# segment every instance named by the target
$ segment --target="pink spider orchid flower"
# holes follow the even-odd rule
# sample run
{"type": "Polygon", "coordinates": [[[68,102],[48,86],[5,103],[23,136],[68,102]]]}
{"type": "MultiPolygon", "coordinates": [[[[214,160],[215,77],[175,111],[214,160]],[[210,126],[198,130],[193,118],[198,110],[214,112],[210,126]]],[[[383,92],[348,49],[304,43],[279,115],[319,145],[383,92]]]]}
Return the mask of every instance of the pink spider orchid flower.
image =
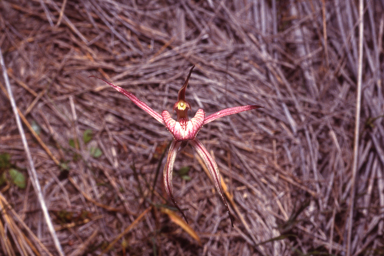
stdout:
{"type": "Polygon", "coordinates": [[[261,106],[255,105],[250,105],[228,108],[207,116],[205,116],[203,109],[199,109],[193,118],[189,121],[188,114],[188,110],[191,108],[189,103],[185,99],[185,92],[194,66],[193,65],[184,84],[178,93],[178,101],[174,104],[173,109],[177,114],[177,121],[173,119],[168,111],[164,110],[161,115],[155,111],[131,93],[120,87],[99,78],[119,92],[123,94],[136,104],[140,108],[146,112],[159,122],[164,125],[173,136],[173,140],[170,146],[166,164],[163,172],[165,189],[172,202],[181,213],[184,219],[187,220],[183,212],[177,204],[174,198],[172,182],[173,167],[178,150],[180,149],[183,143],[188,141],[197,152],[207,167],[217,190],[225,206],[231,220],[232,225],[233,227],[233,217],[230,212],[229,208],[222,189],[220,172],[216,163],[208,151],[200,141],[196,137],[197,134],[202,127],[202,126],[222,117],[254,109],[261,108],[261,106]]]}

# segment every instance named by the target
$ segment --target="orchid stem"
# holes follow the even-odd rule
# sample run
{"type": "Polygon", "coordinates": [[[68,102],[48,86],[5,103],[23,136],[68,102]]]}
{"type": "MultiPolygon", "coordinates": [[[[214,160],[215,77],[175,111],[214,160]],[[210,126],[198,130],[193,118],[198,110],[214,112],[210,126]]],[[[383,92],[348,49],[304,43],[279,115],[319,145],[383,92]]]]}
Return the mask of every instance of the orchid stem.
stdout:
{"type": "Polygon", "coordinates": [[[153,201],[154,194],[154,190],[156,185],[160,170],[163,160],[165,156],[166,152],[168,152],[168,150],[170,146],[172,141],[170,141],[164,150],[159,160],[156,170],[156,172],[152,187],[151,192],[151,201],[153,201]]]}

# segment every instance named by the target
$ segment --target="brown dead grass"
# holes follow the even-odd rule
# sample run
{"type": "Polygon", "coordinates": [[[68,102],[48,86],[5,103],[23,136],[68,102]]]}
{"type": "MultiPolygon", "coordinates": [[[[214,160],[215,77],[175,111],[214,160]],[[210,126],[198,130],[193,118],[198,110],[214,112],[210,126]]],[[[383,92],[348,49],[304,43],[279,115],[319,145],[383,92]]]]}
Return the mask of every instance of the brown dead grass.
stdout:
{"type": "MultiPolygon", "coordinates": [[[[353,1],[215,1],[100,1],[21,0],[0,2],[0,43],[17,106],[38,134],[40,143],[25,126],[27,139],[49,211],[65,255],[97,255],[104,251],[109,255],[285,255],[319,254],[345,255],[348,229],[347,222],[351,198],[354,127],[358,62],[358,8],[353,1]],[[130,91],[158,112],[171,109],[191,64],[196,64],[187,93],[193,112],[202,107],[209,114],[224,108],[257,103],[265,108],[224,118],[205,126],[197,136],[214,154],[233,202],[231,207],[237,219],[233,228],[218,195],[191,148],[187,147],[180,152],[175,162],[174,185],[176,199],[185,211],[191,227],[201,239],[201,245],[160,209],[166,206],[173,207],[162,188],[162,178],[158,179],[151,197],[156,172],[162,171],[164,160],[161,156],[171,138],[166,129],[120,94],[91,76],[100,76],[130,91]],[[189,181],[183,180],[177,172],[184,166],[190,167],[189,181]],[[82,134],[89,129],[93,132],[93,139],[85,144],[82,134]],[[102,155],[96,159],[90,152],[91,147],[101,149],[102,155]],[[148,213],[141,215],[148,207],[152,207],[148,213]]],[[[361,124],[350,255],[384,255],[383,225],[384,209],[384,148],[383,47],[384,1],[366,1],[364,21],[364,46],[361,124]]],[[[6,255],[58,255],[41,212],[39,203],[30,182],[25,189],[19,189],[9,181],[0,188],[0,252],[6,255]]],[[[12,166],[27,175],[29,168],[9,100],[3,90],[0,94],[0,154],[10,153],[12,166]]]]}

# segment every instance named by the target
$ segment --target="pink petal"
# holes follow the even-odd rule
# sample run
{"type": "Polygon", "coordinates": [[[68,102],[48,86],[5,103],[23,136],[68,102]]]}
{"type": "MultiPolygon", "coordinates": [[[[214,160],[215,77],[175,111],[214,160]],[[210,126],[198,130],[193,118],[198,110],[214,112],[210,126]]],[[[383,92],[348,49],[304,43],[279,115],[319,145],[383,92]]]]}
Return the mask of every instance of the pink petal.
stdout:
{"type": "Polygon", "coordinates": [[[155,111],[151,108],[145,103],[141,101],[135,96],[131,93],[122,88],[100,78],[93,76],[89,76],[92,77],[93,77],[103,81],[112,87],[119,92],[123,94],[136,104],[138,107],[142,109],[149,114],[159,122],[164,125],[163,119],[160,114],[155,111]]]}
{"type": "Polygon", "coordinates": [[[173,167],[177,153],[178,150],[182,142],[183,141],[179,141],[173,140],[170,146],[169,150],[166,164],[163,172],[164,184],[166,192],[171,199],[175,206],[181,213],[184,219],[187,221],[187,220],[183,212],[177,204],[174,198],[173,194],[172,177],[173,171],[173,167]]]}
{"type": "Polygon", "coordinates": [[[230,115],[239,113],[241,112],[259,108],[261,108],[261,106],[255,105],[246,105],[248,106],[243,106],[228,108],[217,112],[206,117],[203,124],[204,125],[213,121],[219,118],[230,115]]]}
{"type": "Polygon", "coordinates": [[[230,217],[232,225],[233,227],[233,217],[230,212],[229,209],[227,202],[224,196],[224,193],[221,186],[221,178],[219,170],[216,163],[212,157],[202,143],[197,139],[193,140],[191,140],[190,143],[196,150],[199,155],[202,159],[207,167],[211,175],[211,177],[214,182],[214,184],[223,202],[230,217]]]}
{"type": "Polygon", "coordinates": [[[163,119],[167,128],[171,133],[173,135],[174,139],[178,141],[185,140],[191,140],[195,138],[198,132],[202,126],[204,121],[205,114],[203,110],[199,109],[191,120],[187,121],[187,120],[176,121],[173,119],[168,111],[163,111],[162,114],[163,119]]]}

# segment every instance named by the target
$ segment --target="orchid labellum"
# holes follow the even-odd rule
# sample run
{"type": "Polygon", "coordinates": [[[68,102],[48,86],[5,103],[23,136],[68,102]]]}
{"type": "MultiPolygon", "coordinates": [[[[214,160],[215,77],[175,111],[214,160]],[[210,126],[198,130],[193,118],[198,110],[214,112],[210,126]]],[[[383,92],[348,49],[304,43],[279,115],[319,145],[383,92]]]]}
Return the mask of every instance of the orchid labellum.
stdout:
{"type": "Polygon", "coordinates": [[[204,110],[199,109],[190,121],[188,117],[188,110],[191,108],[189,103],[185,99],[186,88],[194,66],[193,65],[184,84],[178,93],[178,99],[173,108],[177,115],[177,120],[173,119],[168,111],[164,110],[161,115],[149,107],[148,105],[141,101],[131,93],[118,86],[99,78],[118,91],[123,94],[159,122],[164,125],[173,136],[173,140],[170,146],[166,164],[163,172],[165,189],[174,204],[186,220],[186,218],[183,212],[177,204],[173,196],[172,177],[174,163],[177,153],[183,142],[188,141],[197,152],[206,165],[210,173],[211,177],[231,219],[232,224],[233,226],[233,219],[230,213],[229,208],[222,189],[220,173],[216,163],[210,154],[201,142],[196,137],[197,134],[202,127],[202,126],[219,118],[249,110],[260,108],[258,105],[250,105],[228,108],[207,116],[205,116],[204,110]]]}

